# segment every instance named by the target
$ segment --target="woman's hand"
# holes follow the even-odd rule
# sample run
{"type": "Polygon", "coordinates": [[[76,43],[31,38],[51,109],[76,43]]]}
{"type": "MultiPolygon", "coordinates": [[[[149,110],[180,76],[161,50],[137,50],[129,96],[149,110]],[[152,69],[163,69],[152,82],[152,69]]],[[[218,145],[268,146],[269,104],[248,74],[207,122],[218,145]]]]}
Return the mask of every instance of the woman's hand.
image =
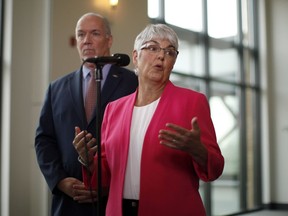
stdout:
{"type": "Polygon", "coordinates": [[[75,137],[73,141],[74,148],[75,148],[79,155],[79,161],[84,165],[88,166],[92,164],[94,156],[97,151],[96,139],[92,137],[92,135],[91,133],[87,133],[87,131],[81,131],[79,127],[75,127],[75,137]]]}
{"type": "Polygon", "coordinates": [[[171,130],[160,130],[159,133],[160,144],[162,144],[166,146],[171,148],[180,150],[189,153],[196,162],[204,168],[206,168],[207,160],[207,150],[205,146],[201,143],[200,134],[200,129],[196,117],[195,117],[191,120],[191,124],[192,128],[191,130],[186,129],[174,124],[168,123],[165,125],[171,130]]]}

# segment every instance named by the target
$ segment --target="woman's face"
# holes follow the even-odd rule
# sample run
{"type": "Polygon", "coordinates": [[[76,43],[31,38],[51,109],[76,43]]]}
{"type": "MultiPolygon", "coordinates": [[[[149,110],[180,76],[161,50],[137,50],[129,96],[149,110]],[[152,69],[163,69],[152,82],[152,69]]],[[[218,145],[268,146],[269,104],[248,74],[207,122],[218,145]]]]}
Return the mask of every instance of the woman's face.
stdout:
{"type": "Polygon", "coordinates": [[[133,52],[133,62],[138,71],[139,81],[150,82],[154,82],[157,84],[166,83],[169,79],[172,70],[174,65],[177,58],[178,51],[171,44],[168,40],[161,40],[152,40],[145,42],[138,53],[135,49],[133,52]]]}

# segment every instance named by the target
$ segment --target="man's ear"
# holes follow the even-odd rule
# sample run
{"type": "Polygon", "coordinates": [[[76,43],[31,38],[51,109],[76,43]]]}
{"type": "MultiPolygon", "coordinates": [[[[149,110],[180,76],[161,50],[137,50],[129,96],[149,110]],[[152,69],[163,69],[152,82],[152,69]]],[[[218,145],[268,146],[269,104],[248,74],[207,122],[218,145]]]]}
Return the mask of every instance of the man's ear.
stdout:
{"type": "Polygon", "coordinates": [[[111,49],[113,42],[113,36],[111,35],[109,35],[109,42],[108,43],[109,49],[111,49]]]}

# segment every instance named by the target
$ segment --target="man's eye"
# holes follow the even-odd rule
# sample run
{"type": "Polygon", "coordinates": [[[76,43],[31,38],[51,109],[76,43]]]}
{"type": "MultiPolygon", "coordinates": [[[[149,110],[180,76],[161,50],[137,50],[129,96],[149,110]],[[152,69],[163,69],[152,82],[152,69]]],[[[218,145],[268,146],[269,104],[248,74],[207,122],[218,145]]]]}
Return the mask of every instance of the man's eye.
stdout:
{"type": "Polygon", "coordinates": [[[102,35],[98,32],[93,32],[92,35],[98,37],[102,35]]]}
{"type": "Polygon", "coordinates": [[[82,33],[78,33],[77,36],[79,38],[83,38],[84,36],[84,34],[82,33]]]}

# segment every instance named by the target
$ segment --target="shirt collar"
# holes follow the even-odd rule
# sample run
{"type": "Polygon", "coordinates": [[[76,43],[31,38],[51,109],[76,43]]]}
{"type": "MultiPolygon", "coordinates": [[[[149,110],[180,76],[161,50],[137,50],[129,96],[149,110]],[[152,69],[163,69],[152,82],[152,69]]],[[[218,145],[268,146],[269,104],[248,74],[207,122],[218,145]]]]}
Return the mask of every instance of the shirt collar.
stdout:
{"type": "MultiPolygon", "coordinates": [[[[103,78],[106,78],[111,67],[111,64],[107,64],[103,66],[102,71],[103,78]]],[[[86,79],[90,71],[90,69],[84,65],[82,70],[83,72],[83,79],[86,79]]]]}

